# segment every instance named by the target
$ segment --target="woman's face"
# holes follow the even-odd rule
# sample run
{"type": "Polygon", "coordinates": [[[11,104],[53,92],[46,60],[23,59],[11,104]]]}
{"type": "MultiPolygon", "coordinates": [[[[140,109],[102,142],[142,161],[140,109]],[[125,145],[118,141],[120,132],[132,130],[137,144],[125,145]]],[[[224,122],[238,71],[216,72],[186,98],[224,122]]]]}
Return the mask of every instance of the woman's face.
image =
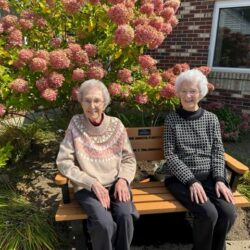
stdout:
{"type": "Polygon", "coordinates": [[[104,111],[104,101],[103,94],[101,90],[97,88],[91,88],[84,94],[83,99],[81,104],[85,115],[90,121],[98,123],[100,122],[102,118],[102,114],[104,111]]]}
{"type": "Polygon", "coordinates": [[[198,83],[192,82],[183,82],[181,85],[179,90],[177,94],[180,99],[183,109],[187,111],[194,111],[198,110],[199,107],[198,104],[201,99],[201,95],[198,83]]]}

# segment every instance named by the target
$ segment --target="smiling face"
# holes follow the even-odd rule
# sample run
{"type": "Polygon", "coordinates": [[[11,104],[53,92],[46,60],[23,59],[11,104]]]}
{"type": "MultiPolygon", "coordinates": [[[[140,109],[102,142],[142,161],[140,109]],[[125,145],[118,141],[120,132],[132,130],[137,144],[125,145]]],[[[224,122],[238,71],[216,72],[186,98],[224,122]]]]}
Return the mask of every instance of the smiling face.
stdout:
{"type": "Polygon", "coordinates": [[[104,99],[103,94],[101,90],[97,88],[90,88],[84,95],[82,99],[82,103],[81,103],[85,116],[92,122],[98,123],[101,122],[103,111],[104,113],[104,99]]]}
{"type": "Polygon", "coordinates": [[[193,82],[185,81],[186,82],[182,82],[182,83],[177,94],[180,99],[183,109],[187,111],[195,111],[199,109],[199,105],[198,104],[201,99],[202,99],[198,83],[197,82],[193,82]]]}

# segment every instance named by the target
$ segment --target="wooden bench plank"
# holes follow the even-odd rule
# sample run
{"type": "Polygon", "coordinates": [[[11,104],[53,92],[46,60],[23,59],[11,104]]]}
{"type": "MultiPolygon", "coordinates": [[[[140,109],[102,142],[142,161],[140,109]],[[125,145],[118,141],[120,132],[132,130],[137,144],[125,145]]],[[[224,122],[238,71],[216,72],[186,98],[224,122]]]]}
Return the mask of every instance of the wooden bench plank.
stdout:
{"type": "Polygon", "coordinates": [[[226,153],[224,153],[225,160],[227,165],[236,172],[240,174],[244,174],[248,172],[249,169],[248,168],[246,165],[234,158],[226,153]]]}
{"type": "MultiPolygon", "coordinates": [[[[168,213],[171,212],[183,212],[187,210],[173,197],[165,186],[163,182],[148,182],[146,183],[133,183],[133,187],[134,186],[132,190],[134,203],[138,211],[141,215],[146,214],[168,213]]],[[[66,221],[84,219],[88,217],[73,198],[69,204],[64,204],[61,202],[58,208],[55,218],[56,221],[66,221]]],[[[237,191],[233,193],[234,197],[235,197],[236,207],[250,207],[250,201],[243,195],[237,191]]]]}

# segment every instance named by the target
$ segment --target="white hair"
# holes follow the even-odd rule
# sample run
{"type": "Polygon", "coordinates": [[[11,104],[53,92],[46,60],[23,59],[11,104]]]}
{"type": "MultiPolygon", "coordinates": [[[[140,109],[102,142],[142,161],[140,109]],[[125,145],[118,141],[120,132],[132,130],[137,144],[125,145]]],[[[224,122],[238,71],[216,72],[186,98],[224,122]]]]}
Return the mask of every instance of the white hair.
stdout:
{"type": "Polygon", "coordinates": [[[81,104],[83,102],[83,98],[85,94],[89,89],[96,88],[100,90],[102,92],[104,100],[104,104],[105,108],[110,104],[111,100],[111,98],[109,92],[107,88],[104,84],[104,83],[98,80],[94,79],[89,79],[91,80],[84,81],[81,85],[78,91],[78,100],[81,104]]]}
{"type": "Polygon", "coordinates": [[[183,72],[176,78],[175,89],[176,93],[179,93],[182,83],[187,82],[194,83],[198,83],[198,87],[200,91],[202,99],[204,97],[205,97],[208,92],[208,82],[207,78],[200,70],[196,69],[190,69],[192,70],[187,70],[183,72]]]}

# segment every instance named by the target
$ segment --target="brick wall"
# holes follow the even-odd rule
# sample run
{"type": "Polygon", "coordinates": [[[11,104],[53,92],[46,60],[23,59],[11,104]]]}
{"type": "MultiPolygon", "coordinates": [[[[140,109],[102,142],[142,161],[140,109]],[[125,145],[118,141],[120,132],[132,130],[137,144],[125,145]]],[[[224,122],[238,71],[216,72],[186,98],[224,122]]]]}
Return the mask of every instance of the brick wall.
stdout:
{"type": "Polygon", "coordinates": [[[214,2],[214,0],[207,0],[209,1],[201,0],[202,1],[194,0],[181,0],[181,6],[177,13],[177,16],[179,20],[179,24],[175,27],[171,35],[169,35],[161,46],[156,50],[148,52],[154,57],[159,60],[158,66],[164,69],[170,67],[176,63],[187,63],[193,66],[207,65],[208,51],[210,39],[210,35],[212,22],[212,17],[214,2]]]}
{"type": "Polygon", "coordinates": [[[209,81],[213,82],[215,86],[215,91],[208,95],[205,102],[222,102],[226,104],[226,106],[230,107],[235,110],[245,112],[250,114],[250,74],[246,73],[241,73],[219,72],[213,72],[209,74],[209,81]]]}

